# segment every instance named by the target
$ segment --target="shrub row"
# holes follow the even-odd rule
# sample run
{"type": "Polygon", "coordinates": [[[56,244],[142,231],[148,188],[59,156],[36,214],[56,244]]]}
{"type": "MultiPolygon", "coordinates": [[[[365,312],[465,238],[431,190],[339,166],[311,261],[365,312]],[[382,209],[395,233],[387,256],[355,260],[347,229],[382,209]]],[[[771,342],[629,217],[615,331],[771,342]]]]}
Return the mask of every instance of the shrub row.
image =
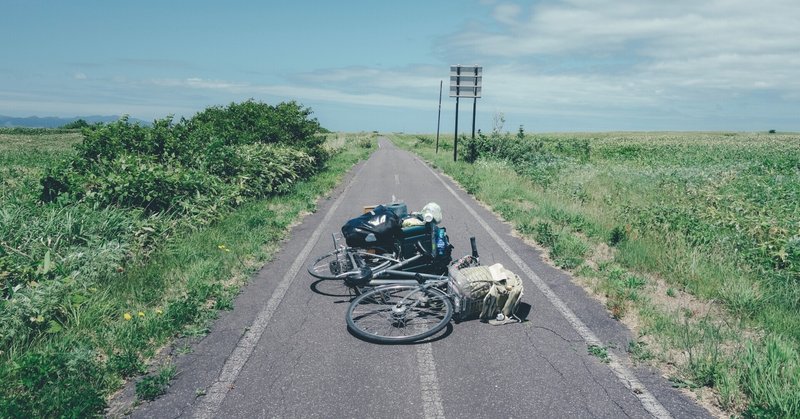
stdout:
{"type": "Polygon", "coordinates": [[[319,128],[318,121],[309,118],[310,111],[293,102],[272,106],[252,101],[210,108],[190,118],[174,123],[170,117],[155,121],[151,127],[132,124],[125,118],[110,124],[84,128],[85,140],[77,146],[78,156],[49,171],[42,181],[42,201],[51,202],[66,194],[71,199],[132,208],[141,208],[150,213],[176,211],[189,212],[189,207],[207,202],[207,197],[214,196],[235,204],[241,202],[242,197],[259,196],[286,189],[281,185],[309,175],[324,162],[327,156],[322,144],[325,139],[314,135],[319,128]]]}
{"type": "Polygon", "coordinates": [[[321,146],[325,138],[314,135],[320,124],[309,116],[311,111],[293,102],[273,106],[252,101],[209,108],[192,118],[173,123],[171,118],[157,120],[151,127],[130,123],[127,118],[111,123],[84,127],[84,140],[76,146],[76,153],[45,172],[38,191],[34,188],[16,193],[0,210],[0,318],[0,354],[14,346],[19,348],[46,332],[69,322],[70,308],[84,299],[89,289],[123,271],[127,263],[144,260],[148,254],[177,230],[197,229],[218,219],[230,209],[250,199],[288,192],[296,182],[309,177],[323,165],[329,153],[321,146]]]}
{"type": "Polygon", "coordinates": [[[471,163],[481,158],[489,158],[505,160],[511,163],[517,172],[530,178],[545,186],[553,181],[559,170],[566,165],[573,162],[584,163],[589,160],[591,153],[591,147],[588,140],[560,141],[552,142],[534,138],[526,138],[521,130],[519,135],[513,136],[507,134],[493,133],[488,136],[479,132],[474,139],[464,136],[459,140],[463,145],[462,157],[464,161],[471,163]]]}

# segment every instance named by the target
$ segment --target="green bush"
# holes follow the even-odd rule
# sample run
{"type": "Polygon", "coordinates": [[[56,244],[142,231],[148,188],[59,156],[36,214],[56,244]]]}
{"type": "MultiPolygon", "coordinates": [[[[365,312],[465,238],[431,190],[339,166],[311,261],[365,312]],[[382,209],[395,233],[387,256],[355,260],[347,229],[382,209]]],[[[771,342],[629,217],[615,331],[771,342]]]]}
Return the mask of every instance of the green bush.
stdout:
{"type": "Polygon", "coordinates": [[[322,145],[324,137],[314,135],[320,128],[316,119],[309,118],[311,111],[293,102],[272,106],[251,100],[239,104],[233,103],[226,107],[211,107],[188,119],[174,124],[171,117],[155,121],[151,127],[130,123],[126,117],[106,125],[86,128],[84,141],[77,146],[77,156],[48,171],[42,180],[42,201],[51,202],[64,196],[101,205],[143,209],[148,213],[174,212],[185,213],[205,213],[204,209],[226,204],[239,205],[245,198],[285,192],[289,185],[314,173],[328,156],[322,145]]]}
{"type": "Polygon", "coordinates": [[[283,193],[289,190],[294,182],[307,176],[314,171],[314,158],[302,151],[288,147],[263,144],[247,144],[236,147],[236,155],[240,163],[238,177],[239,183],[242,187],[242,194],[246,196],[265,196],[272,193],[283,193]]]}
{"type": "Polygon", "coordinates": [[[434,141],[430,137],[421,135],[416,137],[416,140],[414,144],[414,147],[427,146],[433,145],[434,141]]]}
{"type": "Polygon", "coordinates": [[[76,120],[63,125],[61,128],[64,129],[80,129],[85,128],[90,126],[88,122],[83,119],[78,119],[76,120]]]}
{"type": "Polygon", "coordinates": [[[459,140],[463,146],[461,155],[463,160],[470,163],[474,162],[481,158],[505,160],[512,164],[516,172],[525,176],[542,185],[546,186],[552,182],[563,168],[574,162],[587,162],[591,154],[591,147],[588,140],[553,141],[517,135],[494,133],[487,135],[480,133],[474,139],[464,136],[459,140]]]}
{"type": "Polygon", "coordinates": [[[584,261],[584,257],[589,250],[589,246],[573,234],[565,233],[557,235],[555,241],[550,250],[551,257],[556,265],[565,269],[573,269],[579,266],[584,261]]]}
{"type": "Polygon", "coordinates": [[[627,238],[627,233],[624,227],[620,226],[615,226],[610,232],[607,242],[610,246],[614,246],[626,240],[627,238]]]}
{"type": "MultiPolygon", "coordinates": [[[[216,307],[226,307],[225,289],[196,287],[157,310],[121,319],[114,299],[122,292],[155,303],[162,297],[163,288],[138,287],[127,283],[128,273],[148,270],[147,257],[177,233],[186,233],[216,221],[235,207],[254,199],[289,192],[299,182],[320,171],[330,154],[322,147],[323,137],[314,135],[320,126],[308,110],[292,102],[275,106],[249,101],[239,104],[210,108],[190,119],[163,118],[146,127],[123,118],[113,123],[82,127],[83,139],[70,153],[64,150],[45,161],[35,161],[35,168],[25,167],[29,160],[10,161],[10,169],[1,171],[3,192],[0,213],[0,359],[0,417],[86,417],[101,413],[108,392],[119,386],[119,379],[142,373],[150,341],[142,337],[169,336],[189,321],[199,321],[212,312],[202,309],[209,300],[216,300],[216,307]],[[99,319],[105,329],[83,335],[78,343],[76,331],[99,319]]],[[[25,135],[53,134],[52,130],[20,132],[25,135]]],[[[157,393],[157,385],[143,390],[143,396],[157,393]]],[[[154,282],[169,280],[155,277],[154,282]]]]}
{"type": "Polygon", "coordinates": [[[366,137],[364,138],[363,138],[358,141],[358,145],[363,148],[367,148],[368,149],[373,147],[373,142],[371,138],[367,137],[366,137]]]}
{"type": "Polygon", "coordinates": [[[326,157],[323,146],[325,136],[315,136],[321,130],[318,121],[314,118],[310,118],[312,111],[292,101],[272,106],[251,100],[237,104],[232,103],[226,107],[211,107],[199,113],[186,123],[189,137],[199,146],[220,141],[225,145],[235,145],[259,143],[284,145],[302,149],[314,158],[317,163],[323,163],[326,157]]]}

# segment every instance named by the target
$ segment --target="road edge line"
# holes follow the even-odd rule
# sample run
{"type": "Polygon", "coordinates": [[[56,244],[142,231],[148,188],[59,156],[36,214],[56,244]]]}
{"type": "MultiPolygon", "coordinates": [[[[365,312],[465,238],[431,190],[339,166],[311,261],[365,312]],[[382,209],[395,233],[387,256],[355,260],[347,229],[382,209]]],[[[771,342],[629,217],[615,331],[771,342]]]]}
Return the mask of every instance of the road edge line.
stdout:
{"type": "Polygon", "coordinates": [[[194,409],[192,417],[199,419],[214,418],[228,394],[244,365],[250,357],[272,317],[311,251],[318,241],[323,229],[327,227],[333,214],[342,202],[343,198],[365,166],[366,161],[358,170],[336,199],[321,222],[318,226],[285,275],[262,310],[257,315],[226,361],[218,377],[194,409]]]}
{"type": "MultiPolygon", "coordinates": [[[[453,190],[436,171],[423,161],[417,157],[418,161],[426,167],[465,208],[478,222],[515,263],[529,278],[538,289],[569,323],[585,342],[589,346],[593,345],[604,346],[598,338],[557,295],[491,227],[488,223],[453,190]]],[[[609,351],[608,356],[609,360],[608,365],[619,381],[637,397],[644,408],[652,415],[657,418],[667,419],[672,417],[659,401],[655,398],[629,369],[623,365],[619,357],[609,351]]]]}

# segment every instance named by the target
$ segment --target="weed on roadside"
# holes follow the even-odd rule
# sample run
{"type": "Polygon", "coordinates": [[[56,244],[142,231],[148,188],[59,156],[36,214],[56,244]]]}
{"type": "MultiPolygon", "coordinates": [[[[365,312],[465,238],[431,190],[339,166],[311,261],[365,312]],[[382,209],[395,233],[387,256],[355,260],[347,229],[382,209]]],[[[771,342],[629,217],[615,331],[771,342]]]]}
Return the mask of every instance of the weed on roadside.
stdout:
{"type": "Polygon", "coordinates": [[[643,361],[647,361],[653,359],[654,357],[653,353],[649,349],[646,342],[642,341],[630,341],[628,346],[627,351],[631,356],[634,360],[642,362],[643,361]]]}
{"type": "Polygon", "coordinates": [[[173,365],[169,365],[160,368],[156,373],[145,376],[140,381],[136,383],[136,388],[135,392],[138,400],[153,400],[166,392],[170,382],[176,375],[176,367],[173,365]]]}
{"type": "Polygon", "coordinates": [[[588,353],[593,356],[597,357],[601,362],[606,363],[611,362],[608,353],[608,349],[604,346],[592,345],[588,345],[588,353]]]}

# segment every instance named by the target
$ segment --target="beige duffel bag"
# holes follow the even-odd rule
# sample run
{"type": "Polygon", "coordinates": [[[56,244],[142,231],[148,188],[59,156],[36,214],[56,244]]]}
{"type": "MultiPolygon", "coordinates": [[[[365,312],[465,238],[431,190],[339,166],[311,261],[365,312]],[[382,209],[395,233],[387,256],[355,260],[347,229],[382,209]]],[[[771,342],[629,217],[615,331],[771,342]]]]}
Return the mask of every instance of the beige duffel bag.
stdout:
{"type": "Polygon", "coordinates": [[[512,318],[523,294],[523,286],[521,278],[498,263],[490,266],[480,266],[458,269],[452,266],[449,273],[455,286],[457,292],[465,301],[461,318],[466,318],[477,314],[481,320],[495,320],[501,321],[512,318]],[[501,312],[502,316],[498,316],[501,312]]]}

